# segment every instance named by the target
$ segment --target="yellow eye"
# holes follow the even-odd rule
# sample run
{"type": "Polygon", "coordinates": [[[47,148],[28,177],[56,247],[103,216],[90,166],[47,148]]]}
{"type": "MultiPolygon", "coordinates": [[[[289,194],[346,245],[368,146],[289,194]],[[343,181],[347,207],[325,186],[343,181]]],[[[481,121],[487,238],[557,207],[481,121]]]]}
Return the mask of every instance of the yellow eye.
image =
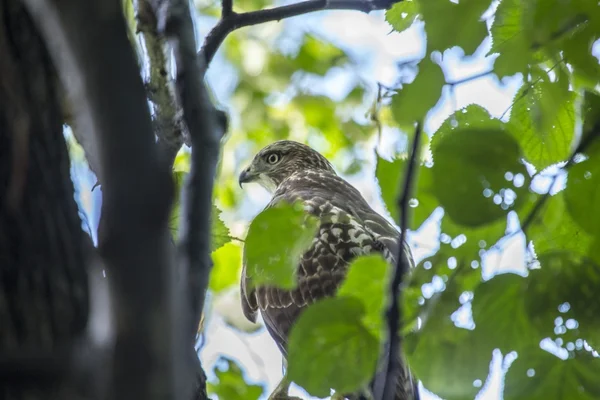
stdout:
{"type": "Polygon", "coordinates": [[[268,156],[267,161],[269,164],[273,164],[277,163],[280,159],[279,155],[275,153],[273,153],[268,156]]]}

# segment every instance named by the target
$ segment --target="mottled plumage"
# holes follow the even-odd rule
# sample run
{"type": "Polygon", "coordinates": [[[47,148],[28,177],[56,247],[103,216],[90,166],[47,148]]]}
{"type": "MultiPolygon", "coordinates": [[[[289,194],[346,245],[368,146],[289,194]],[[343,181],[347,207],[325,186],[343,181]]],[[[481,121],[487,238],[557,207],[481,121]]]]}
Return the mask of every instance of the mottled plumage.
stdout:
{"type": "MultiPolygon", "coordinates": [[[[316,301],[325,297],[333,296],[345,276],[351,260],[357,256],[380,252],[390,264],[395,264],[399,248],[399,232],[386,219],[375,212],[356,189],[336,174],[331,165],[322,155],[305,145],[291,141],[278,141],[262,149],[255,157],[251,165],[240,176],[240,183],[257,181],[274,195],[267,208],[282,201],[291,202],[301,201],[306,211],[320,219],[320,226],[311,246],[299,261],[297,273],[298,287],[292,291],[266,286],[261,286],[251,289],[249,283],[253,277],[248,275],[244,264],[241,285],[243,310],[246,317],[255,322],[259,311],[269,331],[285,358],[287,339],[291,326],[305,308],[316,301]]],[[[412,400],[417,398],[416,386],[406,367],[397,385],[396,400],[412,400]]],[[[405,242],[403,252],[412,266],[413,260],[409,248],[405,242]]]]}

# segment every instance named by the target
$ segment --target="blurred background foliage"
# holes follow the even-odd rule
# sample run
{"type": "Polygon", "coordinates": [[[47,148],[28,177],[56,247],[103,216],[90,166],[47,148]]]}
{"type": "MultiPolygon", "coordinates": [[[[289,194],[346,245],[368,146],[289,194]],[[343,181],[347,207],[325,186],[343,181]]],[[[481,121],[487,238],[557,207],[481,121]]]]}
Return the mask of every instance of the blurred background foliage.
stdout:
{"type": "MultiPolygon", "coordinates": [[[[416,0],[400,2],[385,13],[324,12],[246,28],[229,34],[208,71],[207,80],[218,102],[230,115],[230,129],[224,145],[215,188],[213,218],[213,269],[207,306],[198,346],[213,397],[223,400],[266,398],[281,375],[280,355],[262,328],[245,320],[240,310],[239,287],[243,243],[250,221],[268,201],[268,194],[258,187],[238,188],[237,176],[260,148],[276,140],[289,139],[307,143],[327,157],[341,175],[357,186],[376,210],[398,222],[398,186],[407,164],[407,149],[417,120],[426,122],[411,211],[409,240],[418,264],[404,293],[405,347],[409,362],[422,384],[423,398],[464,399],[600,399],[600,360],[593,346],[600,346],[600,140],[600,62],[600,5],[590,0],[462,0],[458,2],[416,0]]],[[[95,178],[83,165],[83,154],[72,139],[73,173],[86,226],[94,237],[101,201],[100,188],[91,190],[95,178]]],[[[220,1],[195,1],[199,43],[220,18],[220,1]]],[[[304,388],[318,387],[310,368],[321,368],[299,359],[296,367],[304,388]]],[[[252,11],[278,5],[266,0],[234,0],[235,12],[252,11]]],[[[386,282],[366,286],[355,297],[368,306],[366,299],[379,299],[386,282]]],[[[189,167],[189,149],[184,148],[176,158],[175,171],[178,183],[189,167]]],[[[339,387],[357,378],[341,374],[339,387]]],[[[372,322],[378,314],[371,309],[365,318],[372,322]]],[[[369,279],[357,272],[355,280],[369,279]]],[[[136,16],[127,8],[130,21],[136,16]]],[[[300,387],[295,392],[308,397],[300,387]]],[[[178,211],[172,215],[176,227],[178,211]]]]}

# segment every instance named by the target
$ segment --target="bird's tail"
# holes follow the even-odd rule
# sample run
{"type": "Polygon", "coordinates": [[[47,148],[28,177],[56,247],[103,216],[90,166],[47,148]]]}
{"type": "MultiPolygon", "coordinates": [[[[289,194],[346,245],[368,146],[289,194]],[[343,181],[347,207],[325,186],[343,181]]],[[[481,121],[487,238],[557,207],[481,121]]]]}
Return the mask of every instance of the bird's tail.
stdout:
{"type": "MultiPolygon", "coordinates": [[[[397,380],[393,400],[420,400],[420,397],[418,387],[418,382],[412,373],[405,359],[399,353],[394,361],[394,363],[397,369],[397,380]]],[[[370,389],[372,393],[383,393],[383,387],[375,387],[376,384],[381,385],[385,383],[385,379],[379,379],[382,378],[379,374],[386,374],[385,369],[379,371],[375,377],[371,382],[370,389]]],[[[371,400],[367,396],[357,397],[357,400],[371,400]]]]}
{"type": "MultiPolygon", "coordinates": [[[[398,366],[400,367],[400,372],[398,375],[393,400],[420,400],[420,396],[418,386],[418,381],[411,372],[404,360],[399,356],[396,361],[398,366]]],[[[376,382],[382,382],[385,380],[379,380],[377,377],[372,380],[369,388],[364,391],[370,391],[370,393],[357,393],[343,396],[348,400],[373,400],[373,393],[381,393],[383,388],[375,388],[376,382]]],[[[383,370],[380,374],[385,373],[383,370]]]]}

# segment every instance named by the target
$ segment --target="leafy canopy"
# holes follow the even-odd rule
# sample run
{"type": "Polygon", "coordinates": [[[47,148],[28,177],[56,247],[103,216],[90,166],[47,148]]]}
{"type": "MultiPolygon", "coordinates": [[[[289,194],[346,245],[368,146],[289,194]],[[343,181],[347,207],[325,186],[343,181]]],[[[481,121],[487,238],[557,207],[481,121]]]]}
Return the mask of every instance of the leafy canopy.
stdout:
{"type": "MultiPolygon", "coordinates": [[[[379,134],[381,128],[393,128],[412,137],[415,122],[423,122],[448,88],[457,85],[444,77],[444,51],[459,46],[467,56],[491,42],[488,55],[495,61],[490,76],[522,78],[522,84],[505,114],[498,120],[477,104],[456,111],[433,133],[428,150],[419,158],[410,207],[409,229],[416,230],[430,218],[439,223],[438,246],[418,263],[404,292],[405,352],[415,373],[425,387],[445,399],[473,399],[488,376],[492,352],[498,348],[504,356],[515,350],[517,356],[506,376],[504,390],[505,399],[592,399],[600,396],[597,380],[600,362],[594,350],[600,346],[600,322],[597,295],[600,291],[600,104],[600,65],[591,48],[600,38],[600,6],[590,0],[501,0],[497,5],[489,0],[409,0],[397,3],[386,12],[386,20],[398,33],[420,23],[428,41],[413,81],[392,88],[391,95],[370,110],[371,121],[355,117],[368,112],[369,91],[358,80],[334,100],[314,90],[333,72],[355,67],[353,59],[344,50],[314,35],[304,33],[297,48],[283,50],[256,27],[249,27],[247,35],[232,35],[224,44],[223,58],[237,72],[230,102],[239,120],[225,146],[225,153],[236,154],[236,161],[223,160],[217,183],[213,219],[214,270],[210,286],[216,294],[237,285],[242,256],[238,245],[218,215],[235,215],[246,203],[235,183],[242,165],[255,151],[274,140],[291,137],[303,139],[329,158],[345,177],[362,170],[364,156],[358,149],[379,134]],[[519,273],[492,274],[491,255],[517,236],[524,244],[525,262],[512,262],[519,273]],[[316,83],[302,90],[296,83],[304,81],[316,83]],[[549,183],[555,183],[553,191],[547,195],[549,183]]],[[[364,386],[372,377],[381,345],[390,268],[378,255],[356,259],[336,297],[318,302],[301,316],[289,340],[289,375],[312,395],[327,396],[331,388],[348,393],[364,386]]],[[[246,260],[255,281],[293,288],[295,260],[313,237],[317,225],[298,208],[288,206],[266,210],[253,220],[245,240],[246,260]]],[[[395,222],[399,220],[397,201],[408,155],[398,152],[376,158],[375,174],[383,201],[395,222]]],[[[222,398],[256,398],[260,389],[244,387],[243,378],[230,361],[228,372],[219,372],[211,391],[222,398]]],[[[262,0],[244,0],[235,4],[237,10],[253,10],[268,5],[262,0]]],[[[204,8],[203,14],[218,15],[217,4],[204,8]]]]}

